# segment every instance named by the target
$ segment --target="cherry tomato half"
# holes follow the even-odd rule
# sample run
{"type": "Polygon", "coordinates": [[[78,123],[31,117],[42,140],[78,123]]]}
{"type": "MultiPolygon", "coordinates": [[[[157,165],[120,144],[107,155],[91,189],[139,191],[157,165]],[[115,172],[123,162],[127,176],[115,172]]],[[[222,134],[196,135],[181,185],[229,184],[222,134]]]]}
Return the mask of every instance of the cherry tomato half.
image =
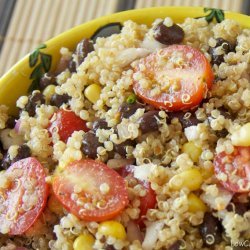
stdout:
{"type": "Polygon", "coordinates": [[[214,164],[215,172],[217,178],[222,184],[225,188],[233,192],[237,193],[250,192],[250,147],[235,147],[233,154],[227,154],[224,152],[217,154],[214,160],[214,164]]]}
{"type": "Polygon", "coordinates": [[[211,88],[214,78],[213,72],[209,62],[203,54],[203,53],[196,49],[186,45],[172,45],[151,54],[140,60],[134,70],[134,76],[133,74],[134,83],[133,87],[136,94],[146,102],[158,108],[162,108],[171,111],[186,110],[198,106],[199,104],[206,95],[208,89],[211,88]]]}
{"type": "Polygon", "coordinates": [[[112,169],[101,162],[89,159],[84,159],[73,163],[67,166],[63,172],[55,176],[53,182],[53,192],[66,209],[81,219],[88,221],[102,221],[110,219],[121,213],[129,201],[125,182],[123,178],[112,169]]]}
{"type": "MultiPolygon", "coordinates": [[[[148,209],[152,209],[155,208],[157,202],[156,198],[156,194],[154,190],[151,187],[150,182],[144,180],[144,181],[139,180],[137,179],[139,183],[143,186],[146,191],[146,195],[142,197],[140,197],[140,217],[137,221],[137,222],[141,227],[143,224],[143,218],[146,214],[148,210],[148,209]]],[[[132,165],[128,165],[118,169],[118,173],[123,177],[125,178],[128,176],[133,176],[133,178],[135,178],[133,175],[134,169],[137,166],[132,165]]]]}
{"type": "Polygon", "coordinates": [[[45,207],[49,190],[48,185],[45,180],[46,175],[43,167],[33,156],[16,162],[3,174],[7,181],[6,187],[0,187],[0,197],[1,201],[0,206],[0,231],[5,232],[11,235],[20,235],[29,229],[35,222],[45,207]]]}
{"type": "Polygon", "coordinates": [[[49,131],[51,135],[53,131],[58,131],[59,136],[62,141],[67,142],[68,138],[72,135],[74,131],[77,131],[82,130],[86,132],[89,130],[86,125],[86,121],[83,120],[79,117],[72,111],[68,110],[60,109],[55,113],[51,119],[51,122],[49,126],[48,131],[49,131]]]}

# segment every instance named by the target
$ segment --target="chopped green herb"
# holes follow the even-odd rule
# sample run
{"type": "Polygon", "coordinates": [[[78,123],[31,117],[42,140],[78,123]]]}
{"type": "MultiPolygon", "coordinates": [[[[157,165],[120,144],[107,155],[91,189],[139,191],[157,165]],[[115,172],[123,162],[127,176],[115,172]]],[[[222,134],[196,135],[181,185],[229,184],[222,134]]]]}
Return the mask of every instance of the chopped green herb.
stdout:
{"type": "MultiPolygon", "coordinates": [[[[222,22],[225,18],[224,11],[222,9],[210,8],[204,8],[204,12],[206,13],[209,12],[206,16],[205,14],[205,18],[208,23],[212,22],[214,19],[215,18],[218,23],[222,22]]],[[[204,18],[202,17],[197,17],[200,18],[204,18]]]]}
{"type": "Polygon", "coordinates": [[[136,102],[136,96],[134,93],[128,96],[126,101],[128,104],[132,104],[136,102]]]}

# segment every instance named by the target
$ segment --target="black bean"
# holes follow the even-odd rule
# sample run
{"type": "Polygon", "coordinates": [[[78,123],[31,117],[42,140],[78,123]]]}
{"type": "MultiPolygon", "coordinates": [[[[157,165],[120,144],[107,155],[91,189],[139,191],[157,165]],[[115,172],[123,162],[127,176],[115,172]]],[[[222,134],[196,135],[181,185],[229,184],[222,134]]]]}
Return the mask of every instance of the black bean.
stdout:
{"type": "Polygon", "coordinates": [[[1,168],[4,169],[8,169],[11,165],[13,163],[20,160],[31,156],[31,152],[29,147],[25,144],[24,144],[20,146],[19,147],[17,150],[17,155],[11,160],[8,152],[5,153],[3,158],[1,162],[1,168]]]}
{"type": "Polygon", "coordinates": [[[97,148],[102,145],[98,140],[98,139],[94,133],[93,131],[90,131],[84,134],[82,143],[81,150],[84,154],[90,158],[95,159],[97,155],[97,148]]]}
{"type": "Polygon", "coordinates": [[[94,50],[93,43],[91,40],[87,39],[84,39],[78,43],[76,49],[75,53],[77,58],[77,62],[79,66],[82,62],[83,62],[86,57],[87,57],[88,53],[92,52],[94,50]]]}
{"type": "Polygon", "coordinates": [[[95,121],[94,120],[93,127],[94,128],[92,128],[95,133],[97,129],[108,129],[108,125],[105,119],[99,119],[95,121]]]}
{"type": "Polygon", "coordinates": [[[223,50],[227,53],[234,51],[235,51],[235,45],[232,44],[228,41],[222,38],[217,38],[216,41],[216,47],[221,46],[222,46],[223,50]]]}
{"type": "Polygon", "coordinates": [[[38,92],[35,92],[35,93],[29,96],[28,102],[25,107],[24,110],[28,112],[29,116],[33,117],[34,116],[35,116],[36,107],[41,105],[45,103],[45,99],[42,93],[38,92]]]}
{"type": "Polygon", "coordinates": [[[175,24],[171,25],[173,26],[168,27],[162,22],[155,27],[154,32],[154,38],[159,42],[166,45],[177,44],[182,42],[184,38],[184,33],[183,29],[179,26],[175,24]]]}
{"type": "Polygon", "coordinates": [[[15,127],[15,122],[16,124],[15,119],[15,117],[11,116],[10,116],[7,121],[6,123],[6,127],[12,129],[15,127]]]}
{"type": "Polygon", "coordinates": [[[71,73],[75,73],[76,71],[76,63],[73,59],[72,57],[69,63],[68,68],[71,73]]]}
{"type": "Polygon", "coordinates": [[[123,26],[118,22],[114,22],[116,23],[109,23],[103,26],[96,30],[94,34],[91,37],[91,41],[92,39],[95,44],[97,38],[100,37],[108,37],[112,35],[112,34],[116,34],[120,33],[123,26]]]}
{"type": "Polygon", "coordinates": [[[248,211],[248,208],[246,203],[235,202],[235,203],[232,204],[232,203],[229,204],[226,209],[231,212],[235,212],[237,214],[242,215],[240,216],[244,215],[244,213],[248,211]]]}
{"type": "Polygon", "coordinates": [[[5,170],[9,168],[11,164],[11,160],[9,154],[7,152],[3,155],[3,159],[1,161],[1,169],[0,167],[1,170],[5,170]]]}
{"type": "Polygon", "coordinates": [[[220,65],[223,61],[224,63],[224,55],[229,53],[235,51],[235,45],[233,45],[229,42],[228,41],[223,39],[224,38],[217,38],[215,47],[209,47],[209,49],[208,51],[211,56],[211,63],[213,64],[220,65]],[[217,50],[215,49],[219,47],[222,46],[223,54],[217,55],[215,51],[217,50]]]}
{"type": "Polygon", "coordinates": [[[66,70],[69,66],[69,64],[70,60],[72,59],[66,56],[62,56],[59,61],[56,68],[54,73],[56,76],[60,74],[66,70]]]}
{"type": "Polygon", "coordinates": [[[121,119],[125,118],[129,118],[131,116],[135,113],[137,109],[142,108],[144,108],[144,105],[140,103],[136,102],[131,104],[124,102],[124,104],[123,102],[119,108],[120,115],[121,119]]]}
{"type": "Polygon", "coordinates": [[[218,108],[218,109],[220,113],[220,115],[224,116],[226,119],[233,119],[233,115],[224,107],[222,107],[218,108]]]}
{"type": "Polygon", "coordinates": [[[107,244],[105,247],[105,250],[116,250],[116,248],[112,245],[107,244]]]}
{"type": "Polygon", "coordinates": [[[215,132],[217,137],[221,138],[225,138],[228,134],[228,130],[224,128],[225,129],[219,130],[215,132]]]}
{"type": "Polygon", "coordinates": [[[50,105],[58,107],[58,108],[63,104],[67,103],[71,98],[68,94],[63,94],[61,95],[57,94],[53,94],[50,100],[50,105]]]}
{"type": "Polygon", "coordinates": [[[140,128],[142,133],[152,132],[153,131],[157,131],[159,127],[158,121],[159,115],[159,111],[155,111],[149,111],[145,113],[144,114],[140,119],[139,122],[140,128]]]}
{"type": "Polygon", "coordinates": [[[0,140],[0,153],[3,155],[5,151],[3,148],[2,142],[0,140]]]}
{"type": "Polygon", "coordinates": [[[39,87],[40,90],[44,90],[48,85],[52,85],[50,84],[56,85],[56,83],[54,74],[50,73],[45,73],[41,79],[40,78],[39,87]]]}
{"type": "Polygon", "coordinates": [[[17,154],[12,161],[12,163],[18,161],[22,159],[24,159],[31,156],[31,151],[29,147],[25,144],[24,144],[20,146],[19,147],[17,153],[17,154]]]}
{"type": "Polygon", "coordinates": [[[180,250],[184,248],[182,248],[183,242],[181,240],[177,240],[176,242],[171,245],[168,249],[169,250],[180,250]]]}
{"type": "Polygon", "coordinates": [[[134,146],[135,144],[135,142],[131,140],[127,140],[119,144],[114,144],[114,148],[115,152],[116,152],[122,156],[122,157],[126,158],[127,152],[126,153],[126,148],[129,146],[134,146]]]}
{"type": "Polygon", "coordinates": [[[221,222],[210,213],[206,212],[203,219],[203,223],[199,226],[199,230],[202,238],[205,245],[210,246],[212,246],[221,242],[222,240],[222,227],[221,222]]]}
{"type": "Polygon", "coordinates": [[[178,112],[174,112],[168,113],[168,116],[171,121],[173,118],[177,118],[181,124],[183,128],[184,129],[188,127],[196,125],[202,122],[198,120],[195,114],[196,113],[191,112],[187,112],[179,111],[178,112]]]}

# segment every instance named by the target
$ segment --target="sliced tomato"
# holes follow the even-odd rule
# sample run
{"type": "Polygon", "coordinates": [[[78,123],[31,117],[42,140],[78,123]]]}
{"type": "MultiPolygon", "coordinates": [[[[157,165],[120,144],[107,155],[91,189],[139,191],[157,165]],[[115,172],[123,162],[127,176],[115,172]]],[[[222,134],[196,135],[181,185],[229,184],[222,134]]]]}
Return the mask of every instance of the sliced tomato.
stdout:
{"type": "Polygon", "coordinates": [[[66,209],[81,219],[88,221],[102,221],[110,219],[121,213],[127,205],[129,201],[125,181],[118,173],[101,162],[89,159],[84,159],[73,163],[67,166],[63,172],[53,178],[53,192],[66,209]]]}
{"type": "Polygon", "coordinates": [[[235,147],[233,154],[227,154],[224,152],[217,154],[214,160],[214,164],[215,172],[217,178],[222,184],[225,188],[233,192],[237,193],[250,192],[250,147],[235,147]]]}
{"type": "Polygon", "coordinates": [[[45,207],[49,190],[48,185],[45,180],[46,174],[42,165],[34,157],[30,157],[16,162],[3,174],[7,181],[6,187],[0,187],[0,197],[1,201],[0,206],[0,231],[5,232],[11,235],[20,235],[29,229],[35,222],[45,207]]]}
{"type": "Polygon", "coordinates": [[[86,121],[83,120],[79,117],[72,111],[68,110],[60,109],[55,113],[51,119],[50,124],[48,130],[52,135],[53,131],[57,131],[61,140],[65,142],[67,142],[68,138],[72,135],[74,131],[78,131],[82,130],[86,132],[89,130],[86,125],[86,121]]]}
{"type": "Polygon", "coordinates": [[[144,181],[143,183],[143,187],[144,187],[146,191],[146,195],[140,198],[140,217],[141,217],[145,216],[148,210],[148,209],[152,209],[155,208],[157,202],[156,198],[156,194],[154,190],[151,187],[150,183],[144,181]]]}
{"type": "Polygon", "coordinates": [[[209,62],[201,51],[186,45],[172,45],[151,54],[140,60],[134,70],[134,82],[133,87],[136,94],[147,103],[148,103],[157,108],[162,108],[171,111],[186,110],[198,106],[204,97],[206,97],[207,90],[211,88],[214,78],[213,72],[209,62]]]}
{"type": "MultiPolygon", "coordinates": [[[[156,194],[154,190],[151,187],[151,186],[150,182],[143,180],[143,181],[137,179],[139,183],[143,186],[146,191],[146,195],[142,197],[140,197],[140,217],[137,221],[137,222],[141,227],[143,224],[143,218],[146,214],[148,210],[148,209],[152,209],[155,208],[157,202],[156,198],[156,194]]],[[[137,166],[132,165],[128,165],[118,169],[118,172],[123,178],[130,177],[136,178],[133,176],[134,168],[137,166]]]]}

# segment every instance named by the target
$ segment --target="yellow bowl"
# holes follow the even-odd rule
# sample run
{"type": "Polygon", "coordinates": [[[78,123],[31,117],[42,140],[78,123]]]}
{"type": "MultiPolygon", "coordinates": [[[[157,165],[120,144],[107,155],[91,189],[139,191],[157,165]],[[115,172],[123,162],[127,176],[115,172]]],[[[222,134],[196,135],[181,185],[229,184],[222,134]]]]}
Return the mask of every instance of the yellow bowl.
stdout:
{"type": "MultiPolygon", "coordinates": [[[[51,69],[54,69],[58,61],[60,56],[59,52],[61,47],[66,47],[73,50],[77,43],[84,37],[91,37],[96,29],[110,22],[123,22],[130,19],[136,22],[149,25],[157,18],[162,18],[169,16],[174,19],[175,22],[182,22],[187,17],[200,17],[206,15],[202,7],[156,7],[154,8],[149,8],[127,11],[113,14],[96,19],[73,28],[53,38],[45,43],[46,48],[41,49],[41,52],[52,56],[52,62],[51,69]]],[[[0,104],[5,104],[10,107],[10,113],[16,113],[15,103],[18,97],[27,93],[27,91],[32,81],[30,78],[31,73],[34,69],[29,66],[29,55],[27,55],[9,70],[0,80],[0,104]]],[[[229,12],[225,12],[225,18],[237,20],[242,26],[250,28],[250,17],[245,15],[229,12]]]]}

